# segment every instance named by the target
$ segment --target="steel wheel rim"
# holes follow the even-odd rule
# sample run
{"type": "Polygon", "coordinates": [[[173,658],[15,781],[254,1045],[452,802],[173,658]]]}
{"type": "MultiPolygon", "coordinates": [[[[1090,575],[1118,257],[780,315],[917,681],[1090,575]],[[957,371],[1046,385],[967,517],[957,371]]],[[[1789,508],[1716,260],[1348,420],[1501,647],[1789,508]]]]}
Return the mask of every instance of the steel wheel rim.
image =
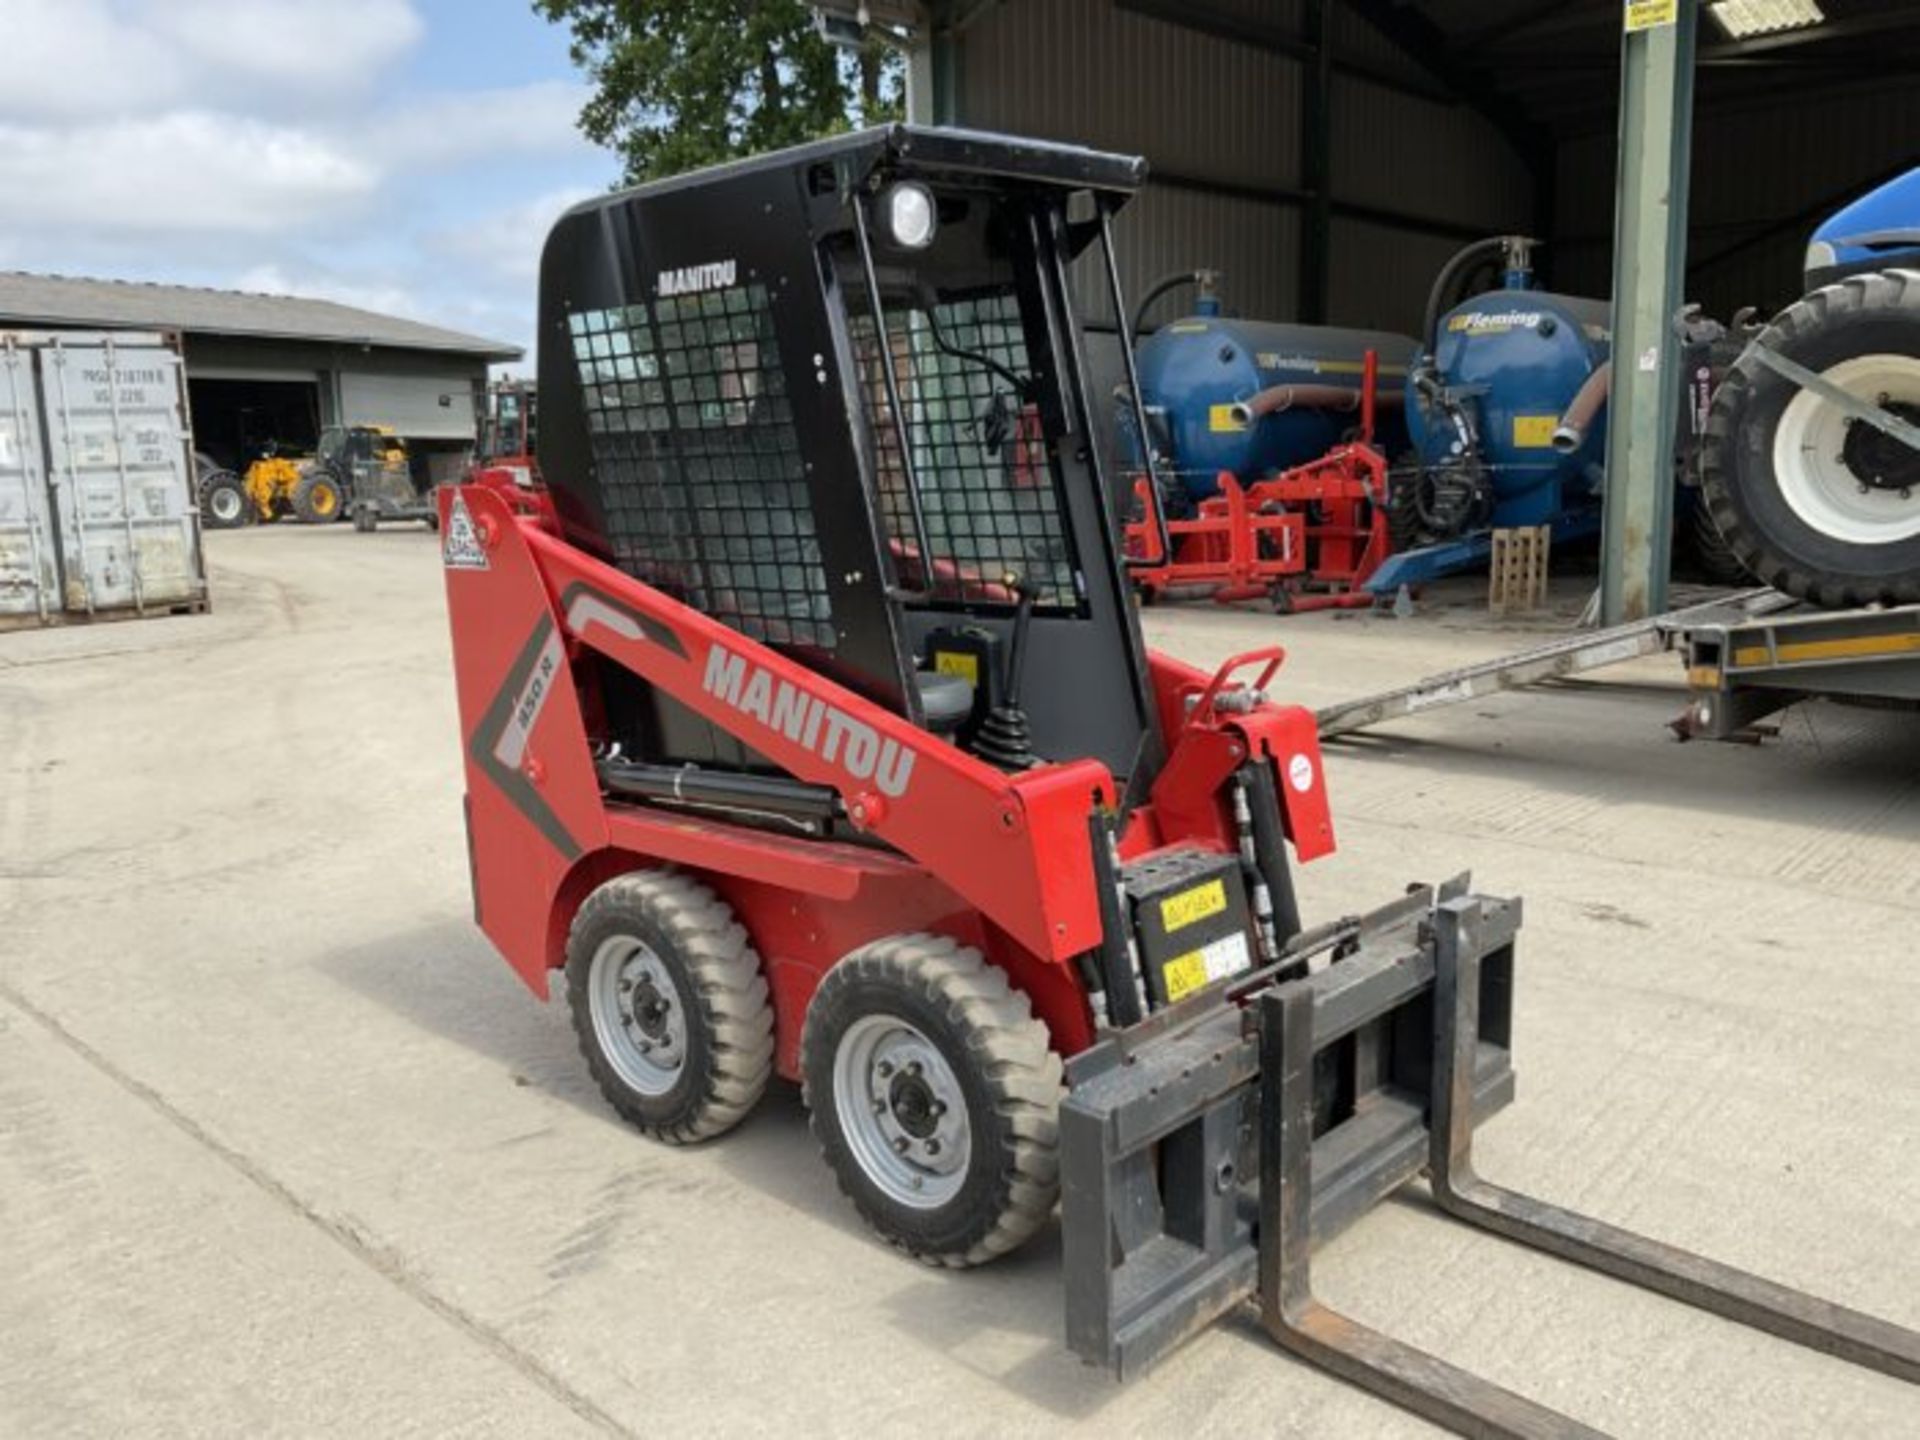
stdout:
{"type": "Polygon", "coordinates": [[[588,974],[589,1007],[598,1046],[622,1081],[641,1094],[651,1097],[667,1094],[680,1080],[686,1063],[687,1024],[684,998],[667,966],[649,946],[635,937],[622,935],[608,938],[595,951],[588,974]]]}
{"type": "MultiPolygon", "coordinates": [[[[1848,417],[1810,391],[1797,391],[1785,408],[1775,432],[1773,466],[1783,500],[1801,521],[1821,535],[1851,545],[1893,544],[1920,535],[1920,491],[1903,500],[1899,490],[1862,489],[1862,480],[1841,458],[1847,439],[1848,417]]],[[[1823,378],[1872,405],[1883,395],[1896,402],[1920,403],[1920,359],[1904,355],[1878,354],[1852,357],[1822,372],[1823,378]]]]}
{"type": "Polygon", "coordinates": [[[915,1026],[893,1015],[867,1015],[853,1022],[839,1040],[833,1063],[833,1101],[842,1134],[861,1172],[891,1200],[913,1209],[934,1209],[951,1201],[965,1185],[971,1152],[971,1135],[964,1093],[956,1074],[938,1048],[915,1026]]]}
{"type": "Polygon", "coordinates": [[[322,515],[333,515],[338,507],[338,498],[332,487],[323,483],[314,488],[312,502],[315,513],[322,515]]]}
{"type": "Polygon", "coordinates": [[[215,519],[228,523],[238,518],[241,513],[241,503],[239,493],[227,485],[214,488],[209,498],[209,507],[215,519]]]}

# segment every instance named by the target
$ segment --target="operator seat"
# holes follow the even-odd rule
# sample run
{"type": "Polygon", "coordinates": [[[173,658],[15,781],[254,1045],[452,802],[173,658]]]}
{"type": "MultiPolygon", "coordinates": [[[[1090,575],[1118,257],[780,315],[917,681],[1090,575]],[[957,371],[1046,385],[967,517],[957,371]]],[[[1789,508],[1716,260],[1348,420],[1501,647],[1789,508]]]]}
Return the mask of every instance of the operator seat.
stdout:
{"type": "Polygon", "coordinates": [[[972,715],[974,707],[974,686],[962,676],[918,669],[914,674],[927,729],[937,734],[950,735],[972,715]]]}

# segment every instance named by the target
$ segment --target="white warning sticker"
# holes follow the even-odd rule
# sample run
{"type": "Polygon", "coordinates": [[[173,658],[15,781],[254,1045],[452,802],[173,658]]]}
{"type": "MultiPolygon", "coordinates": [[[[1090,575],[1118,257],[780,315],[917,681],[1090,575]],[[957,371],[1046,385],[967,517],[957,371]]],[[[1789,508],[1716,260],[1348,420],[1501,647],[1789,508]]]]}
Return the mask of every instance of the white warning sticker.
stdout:
{"type": "Polygon", "coordinates": [[[456,493],[450,506],[443,544],[443,559],[446,569],[489,570],[490,565],[473,520],[462,496],[456,493]]]}

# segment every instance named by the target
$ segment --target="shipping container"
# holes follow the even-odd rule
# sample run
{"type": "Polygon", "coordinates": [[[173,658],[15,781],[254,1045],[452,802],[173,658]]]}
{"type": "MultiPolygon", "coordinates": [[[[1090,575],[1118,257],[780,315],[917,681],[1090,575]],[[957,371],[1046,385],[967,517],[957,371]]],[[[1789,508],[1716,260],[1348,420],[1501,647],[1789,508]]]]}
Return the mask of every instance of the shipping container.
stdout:
{"type": "Polygon", "coordinates": [[[158,333],[0,331],[0,628],[86,619],[188,612],[207,608],[207,595],[182,357],[176,343],[158,333]]]}

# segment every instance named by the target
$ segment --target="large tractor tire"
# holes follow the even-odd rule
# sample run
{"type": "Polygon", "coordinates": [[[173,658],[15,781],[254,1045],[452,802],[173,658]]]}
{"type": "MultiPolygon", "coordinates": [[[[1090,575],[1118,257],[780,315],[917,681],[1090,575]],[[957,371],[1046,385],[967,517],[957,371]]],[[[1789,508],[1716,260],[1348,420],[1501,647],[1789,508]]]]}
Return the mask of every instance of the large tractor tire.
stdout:
{"type": "MultiPolygon", "coordinates": [[[[1820,605],[1834,607],[1920,602],[1920,453],[1762,366],[1750,351],[1734,364],[1714,399],[1703,456],[1702,485],[1711,517],[1737,558],[1762,582],[1820,605]]],[[[1814,292],[1782,313],[1756,340],[1866,402],[1920,425],[1920,271],[1892,270],[1852,277],[1814,292]]]]}
{"type": "Polygon", "coordinates": [[[338,521],[345,512],[346,499],[338,477],[328,470],[314,469],[304,473],[294,487],[291,496],[291,506],[298,519],[305,524],[328,524],[338,521]]]}
{"type": "Polygon", "coordinates": [[[884,938],[853,952],[826,974],[810,1006],[802,1037],[804,1094],[816,1138],[843,1191],[880,1237],[926,1263],[957,1268],[978,1265],[1020,1246],[1047,1222],[1058,1195],[1058,1109],[1063,1093],[1063,1066],[1024,995],[976,950],[939,935],[909,934],[884,938]]]}
{"type": "Polygon", "coordinates": [[[1704,500],[1698,498],[1687,514],[1687,531],[1693,568],[1704,583],[1725,588],[1752,584],[1752,574],[1722,534],[1704,500]]]}
{"type": "Polygon", "coordinates": [[[215,468],[200,480],[199,501],[203,521],[209,529],[230,529],[245,526],[254,518],[254,505],[240,477],[229,470],[215,468]]]}
{"type": "Polygon", "coordinates": [[[577,1039],[601,1092],[623,1118],[653,1138],[676,1144],[707,1140],[740,1124],[761,1096],[772,1072],[773,1014],[759,958],[730,908],[706,886],[678,872],[644,871],[619,876],[596,888],[576,912],[567,944],[568,992],[577,1039]]]}

